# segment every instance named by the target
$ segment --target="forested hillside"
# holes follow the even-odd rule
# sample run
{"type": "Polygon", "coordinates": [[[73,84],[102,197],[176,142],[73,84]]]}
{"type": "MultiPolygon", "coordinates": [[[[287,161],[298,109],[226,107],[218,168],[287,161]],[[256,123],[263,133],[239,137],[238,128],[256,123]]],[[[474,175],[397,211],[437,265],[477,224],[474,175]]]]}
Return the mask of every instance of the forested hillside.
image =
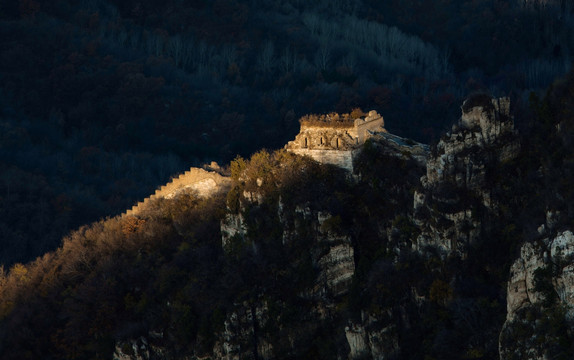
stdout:
{"type": "Polygon", "coordinates": [[[425,142],[435,141],[457,115],[462,98],[473,91],[486,90],[495,95],[511,95],[517,115],[527,112],[530,91],[540,92],[569,68],[573,45],[572,7],[568,2],[476,1],[297,1],[224,0],[210,1],[135,1],[93,0],[77,1],[11,0],[0,3],[0,164],[2,168],[0,186],[0,262],[9,265],[19,261],[27,261],[58,245],[62,236],[71,229],[104,216],[118,214],[188,167],[215,160],[227,162],[238,154],[246,156],[263,147],[279,148],[298,131],[297,119],[304,114],[334,111],[349,112],[354,108],[375,109],[384,116],[390,131],[425,142]]]}
{"type": "Polygon", "coordinates": [[[544,97],[531,96],[533,115],[518,133],[505,102],[482,94],[468,98],[462,107],[462,116],[429,152],[424,162],[406,138],[401,144],[382,136],[374,136],[365,143],[354,162],[354,173],[282,150],[257,152],[249,158],[237,157],[230,163],[231,191],[206,199],[191,191],[151,201],[145,211],[132,216],[114,217],[87,225],[65,237],[61,246],[28,264],[18,264],[0,274],[0,356],[4,359],[201,359],[413,359],[570,359],[574,354],[571,310],[574,305],[572,263],[574,256],[572,170],[574,75],[574,71],[550,88],[544,97]],[[530,265],[533,259],[525,249],[537,249],[541,258],[534,268],[524,269],[514,263],[530,265]],[[516,296],[525,291],[525,301],[516,296]]]}

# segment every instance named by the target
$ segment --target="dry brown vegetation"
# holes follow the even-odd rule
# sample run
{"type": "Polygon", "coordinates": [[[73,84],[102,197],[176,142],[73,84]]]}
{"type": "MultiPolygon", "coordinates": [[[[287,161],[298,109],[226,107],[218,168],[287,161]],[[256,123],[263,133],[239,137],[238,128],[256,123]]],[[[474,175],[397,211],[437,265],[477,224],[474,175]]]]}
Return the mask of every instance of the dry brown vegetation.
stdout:
{"type": "MultiPolygon", "coordinates": [[[[80,228],[65,238],[59,248],[28,264],[16,264],[8,271],[0,270],[0,359],[77,359],[110,358],[115,343],[127,338],[136,338],[154,329],[169,329],[169,345],[174,354],[189,353],[190,349],[211,348],[215,330],[223,325],[223,315],[232,300],[254,286],[249,270],[243,277],[236,270],[261,265],[243,264],[252,255],[241,253],[229,259],[223,257],[219,224],[225,210],[225,196],[202,199],[193,192],[184,192],[172,199],[154,200],[143,215],[108,218],[80,228]]],[[[323,193],[322,200],[332,191],[325,187],[324,180],[332,183],[330,189],[338,186],[332,169],[284,151],[272,153],[260,151],[247,160],[239,158],[230,165],[240,191],[239,195],[245,204],[245,191],[259,191],[268,199],[276,199],[281,192],[291,205],[297,196],[311,196],[306,187],[314,194],[323,193]]],[[[277,234],[276,224],[270,219],[265,226],[257,228],[265,242],[271,242],[270,234],[277,234]]],[[[312,274],[301,275],[283,271],[283,276],[312,279],[312,274]]],[[[288,280],[280,286],[291,286],[296,282],[288,280]]]]}
{"type": "Polygon", "coordinates": [[[360,118],[364,117],[366,115],[360,108],[356,108],[350,113],[346,113],[340,114],[333,112],[326,114],[319,115],[315,114],[311,114],[301,117],[299,121],[301,126],[310,127],[319,127],[342,128],[352,128],[354,125],[354,120],[360,118]]]}
{"type": "MultiPolygon", "coordinates": [[[[171,201],[156,201],[145,218],[119,217],[102,220],[77,230],[64,239],[61,247],[27,265],[16,264],[7,272],[0,273],[0,322],[3,341],[0,350],[2,359],[56,358],[60,359],[109,358],[114,342],[131,333],[144,331],[147,326],[162,319],[163,315],[154,314],[159,298],[182,297],[177,295],[193,276],[181,268],[193,268],[201,264],[192,259],[200,252],[216,266],[219,246],[219,210],[223,208],[221,198],[206,200],[197,198],[193,193],[185,193],[171,201]],[[178,274],[177,278],[164,278],[165,271],[178,274]],[[148,313],[145,326],[141,315],[148,313]],[[20,331],[6,330],[16,328],[20,331]]],[[[218,304],[210,300],[211,305],[200,305],[207,310],[218,304]]],[[[169,311],[176,312],[181,301],[174,299],[175,309],[169,311]]],[[[201,300],[186,300],[187,305],[201,300]]],[[[182,334],[176,331],[176,336],[190,336],[182,334]]],[[[209,281],[208,276],[199,282],[209,281]]]]}

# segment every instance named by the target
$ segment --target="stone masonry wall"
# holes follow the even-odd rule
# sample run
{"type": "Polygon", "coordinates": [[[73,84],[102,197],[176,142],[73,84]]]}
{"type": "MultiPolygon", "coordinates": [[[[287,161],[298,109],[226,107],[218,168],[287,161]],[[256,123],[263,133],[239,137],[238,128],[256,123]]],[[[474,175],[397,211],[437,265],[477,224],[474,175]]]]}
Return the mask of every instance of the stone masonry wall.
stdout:
{"type": "Polygon", "coordinates": [[[330,127],[328,122],[319,126],[302,124],[300,132],[293,141],[291,141],[284,147],[289,151],[299,155],[306,155],[321,163],[336,165],[352,172],[353,170],[353,159],[365,141],[375,133],[385,133],[383,117],[373,110],[364,118],[355,119],[351,126],[342,125],[334,121],[330,127]]]}
{"type": "Polygon", "coordinates": [[[383,117],[379,115],[376,111],[372,110],[365,119],[356,119],[354,129],[355,127],[356,134],[354,134],[358,140],[358,144],[362,144],[371,136],[369,132],[381,131],[384,127],[384,121],[383,117]]]}
{"type": "Polygon", "coordinates": [[[137,215],[143,211],[149,203],[155,199],[162,198],[172,198],[182,191],[190,189],[196,191],[200,197],[208,197],[216,193],[225,191],[229,189],[231,185],[231,178],[223,176],[216,172],[192,167],[187,171],[166,184],[157,189],[154,194],[135,205],[124,213],[123,216],[137,215]]]}
{"type": "Polygon", "coordinates": [[[337,166],[353,172],[353,159],[360,149],[342,150],[321,150],[299,149],[292,149],[290,151],[298,155],[305,156],[309,156],[320,163],[336,165],[337,166]]]}

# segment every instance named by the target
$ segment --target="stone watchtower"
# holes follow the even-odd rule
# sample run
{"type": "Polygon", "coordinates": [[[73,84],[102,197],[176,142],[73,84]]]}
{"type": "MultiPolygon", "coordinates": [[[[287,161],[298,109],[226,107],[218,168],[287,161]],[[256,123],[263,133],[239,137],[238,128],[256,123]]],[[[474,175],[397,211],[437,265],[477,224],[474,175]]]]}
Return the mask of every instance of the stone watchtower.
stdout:
{"type": "Polygon", "coordinates": [[[288,151],[301,155],[306,155],[321,163],[331,164],[353,171],[353,159],[367,139],[378,132],[385,132],[383,117],[373,110],[366,116],[353,119],[350,115],[331,114],[318,116],[306,116],[300,119],[301,126],[300,131],[294,141],[290,141],[285,147],[288,151]]]}

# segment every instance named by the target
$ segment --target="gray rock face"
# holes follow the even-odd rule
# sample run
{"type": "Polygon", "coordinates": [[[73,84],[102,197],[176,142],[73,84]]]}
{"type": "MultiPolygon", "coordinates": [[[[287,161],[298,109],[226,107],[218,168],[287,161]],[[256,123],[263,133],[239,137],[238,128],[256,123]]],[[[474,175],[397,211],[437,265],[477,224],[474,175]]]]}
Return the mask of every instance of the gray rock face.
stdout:
{"type": "Polygon", "coordinates": [[[545,266],[543,250],[531,243],[527,243],[522,246],[520,258],[515,261],[510,270],[510,277],[507,288],[507,319],[511,320],[515,317],[518,310],[526,306],[533,304],[540,303],[543,299],[542,295],[534,290],[534,271],[545,266]]]}
{"type": "MultiPolygon", "coordinates": [[[[310,223],[315,232],[315,241],[317,245],[319,255],[315,257],[315,261],[320,270],[316,285],[313,290],[314,296],[340,296],[347,292],[351,284],[355,269],[354,258],[354,250],[352,246],[350,236],[339,234],[330,225],[334,219],[328,212],[312,211],[307,207],[298,207],[295,212],[300,221],[304,221],[310,223]]],[[[227,214],[220,224],[222,236],[222,247],[228,251],[232,245],[232,241],[244,241],[248,231],[243,215],[239,214],[227,214]]],[[[290,224],[287,218],[283,216],[283,207],[280,202],[278,209],[283,231],[282,237],[284,245],[294,241],[298,235],[297,228],[301,225],[297,223],[290,224]]]]}
{"type": "Polygon", "coordinates": [[[113,360],[147,360],[150,358],[149,347],[147,339],[141,336],[138,340],[131,340],[123,342],[117,344],[113,357],[113,360]]]}
{"type": "Polygon", "coordinates": [[[171,354],[162,346],[163,333],[151,332],[145,336],[141,336],[136,339],[122,341],[117,343],[115,349],[113,356],[113,360],[141,360],[164,359],[171,358],[171,354]]]}
{"type": "Polygon", "coordinates": [[[283,243],[293,242],[299,236],[298,231],[304,222],[314,230],[315,251],[314,262],[319,269],[319,273],[315,285],[310,293],[306,294],[306,297],[319,298],[328,298],[345,294],[350,287],[355,270],[354,253],[350,236],[338,233],[332,224],[338,220],[329,213],[322,211],[312,211],[309,207],[301,206],[295,210],[296,218],[292,224],[280,212],[280,218],[283,224],[283,243]]]}
{"type": "MultiPolygon", "coordinates": [[[[359,359],[372,359],[377,360],[392,359],[396,358],[400,352],[398,337],[398,333],[395,325],[391,323],[387,324],[374,316],[362,312],[362,316],[361,322],[357,324],[352,322],[345,328],[345,334],[350,350],[348,357],[350,360],[359,359]]],[[[383,317],[391,317],[390,313],[385,316],[383,317]]]]}
{"type": "MultiPolygon", "coordinates": [[[[276,298],[266,296],[263,290],[248,301],[238,300],[227,313],[223,329],[217,333],[213,349],[206,349],[210,358],[230,360],[249,358],[270,359],[288,357],[285,352],[312,338],[320,322],[337,321],[339,359],[396,359],[401,355],[400,337],[410,325],[405,304],[382,309],[363,309],[360,318],[351,320],[337,312],[336,306],[349,291],[356,271],[354,242],[358,239],[341,229],[339,219],[327,210],[314,208],[310,203],[291,204],[288,210],[280,198],[271,207],[258,189],[264,184],[257,179],[257,186],[243,192],[237,213],[227,212],[220,224],[223,249],[228,252],[239,247],[233,244],[248,244],[255,254],[258,244],[250,236],[251,219],[247,208],[278,209],[272,216],[279,230],[276,234],[278,245],[287,247],[304,239],[312,245],[304,251],[309,255],[313,277],[297,295],[311,310],[300,319],[290,322],[278,315],[277,308],[292,306],[276,298]]],[[[469,245],[480,238],[483,225],[477,212],[496,216],[498,205],[493,199],[486,181],[490,165],[510,160],[517,155],[519,147],[509,110],[509,100],[479,96],[468,100],[463,106],[460,120],[432,151],[426,146],[383,132],[366,132],[373,140],[385,145],[387,155],[412,158],[418,163],[426,165],[426,175],[421,178],[421,186],[414,191],[413,201],[415,234],[403,247],[392,248],[392,254],[400,255],[401,251],[425,252],[427,248],[439,249],[443,256],[457,255],[464,259],[469,245]]],[[[535,346],[536,337],[510,343],[516,325],[530,321],[528,310],[541,306],[546,295],[536,290],[536,270],[546,267],[549,261],[557,262],[574,257],[574,235],[568,230],[552,237],[548,236],[541,242],[524,244],[520,258],[512,265],[508,291],[508,316],[500,338],[500,353],[502,358],[510,358],[515,355],[525,359],[542,359],[546,354],[535,346]]],[[[320,128],[302,131],[290,150],[326,154],[336,160],[316,159],[352,170],[352,156],[345,154],[356,150],[357,142],[344,142],[346,130],[320,128]]],[[[565,265],[551,283],[561,302],[568,306],[574,305],[574,265],[565,265]]],[[[148,346],[142,348],[143,340],[117,344],[117,359],[150,359],[154,351],[148,346]]],[[[413,289],[413,296],[403,298],[412,308],[421,309],[430,301],[413,289]]],[[[545,229],[553,227],[555,215],[550,214],[545,229]]],[[[381,225],[381,234],[386,230],[389,240],[393,231],[381,225]]],[[[535,334],[534,324],[529,333],[535,334]]]]}
{"type": "Polygon", "coordinates": [[[263,301],[258,301],[257,303],[251,304],[244,302],[235,306],[235,311],[230,314],[225,322],[225,329],[216,343],[214,348],[213,353],[217,359],[226,360],[237,360],[246,358],[273,359],[273,347],[269,340],[257,334],[257,329],[264,326],[269,320],[267,304],[263,301]]]}
{"type": "Polygon", "coordinates": [[[334,296],[339,296],[345,294],[350,287],[355,270],[354,257],[354,249],[352,246],[350,237],[347,235],[341,235],[329,228],[329,222],[333,220],[332,215],[326,212],[317,212],[318,234],[318,240],[324,244],[328,248],[328,252],[319,259],[318,262],[321,272],[318,280],[322,292],[334,296]]]}
{"type": "MultiPolygon", "coordinates": [[[[314,268],[318,270],[315,282],[309,289],[299,295],[303,300],[316,302],[317,306],[316,313],[310,318],[323,319],[332,311],[328,310],[333,298],[347,294],[355,272],[354,253],[350,236],[339,232],[338,219],[328,212],[312,209],[306,204],[298,205],[288,216],[280,199],[277,205],[277,214],[282,231],[282,242],[285,247],[294,242],[301,236],[300,231],[305,228],[307,238],[311,235],[311,256],[314,268]]],[[[270,340],[256,330],[266,326],[269,320],[268,307],[263,299],[256,304],[238,303],[235,310],[225,321],[225,330],[219,335],[213,353],[216,359],[235,360],[249,358],[270,359],[278,356],[270,340]]],[[[222,244],[225,251],[233,251],[235,242],[249,243],[256,250],[257,244],[249,238],[249,227],[241,209],[238,215],[228,213],[221,222],[222,244]]],[[[280,344],[291,349],[294,344],[288,344],[301,336],[300,331],[306,331],[315,324],[301,323],[299,329],[285,329],[286,339],[281,339],[280,344]]],[[[260,205],[256,195],[244,197],[251,207],[260,205]]],[[[245,208],[248,204],[242,204],[240,208],[245,208]]]]}
{"type": "Polygon", "coordinates": [[[345,328],[345,334],[350,351],[349,354],[349,359],[373,359],[377,360],[392,359],[396,359],[400,353],[399,338],[397,328],[393,320],[392,312],[390,309],[377,316],[363,312],[361,314],[361,321],[357,323],[350,322],[345,328]]]}
{"type": "Polygon", "coordinates": [[[545,237],[534,243],[527,242],[522,246],[520,256],[513,264],[510,271],[510,277],[507,288],[507,318],[500,335],[500,342],[499,346],[501,359],[519,358],[524,359],[543,359],[552,358],[552,346],[548,345],[559,341],[556,334],[548,332],[549,322],[563,322],[570,332],[574,330],[574,266],[571,262],[574,258],[574,233],[570,230],[565,230],[554,235],[545,237]],[[548,299],[555,299],[551,303],[548,299]]]}
{"type": "Polygon", "coordinates": [[[352,281],[355,269],[354,260],[354,250],[350,243],[346,243],[329,247],[328,253],[319,259],[319,265],[321,269],[321,273],[319,277],[319,281],[323,290],[327,293],[337,296],[345,294],[347,292],[352,281]]]}
{"type": "Polygon", "coordinates": [[[519,149],[519,145],[515,138],[514,124],[509,112],[509,98],[490,99],[490,103],[469,107],[468,103],[473,103],[472,97],[463,104],[463,110],[458,125],[454,125],[452,131],[440,140],[433,155],[428,160],[426,177],[423,181],[426,187],[432,187],[445,182],[453,182],[459,187],[464,187],[477,190],[484,187],[484,166],[490,161],[506,161],[516,156],[519,149]]]}
{"type": "Polygon", "coordinates": [[[515,261],[511,268],[507,291],[507,319],[512,320],[523,307],[531,305],[540,305],[544,299],[544,294],[536,291],[535,287],[536,270],[545,268],[551,264],[556,267],[551,282],[560,302],[569,307],[574,307],[574,267],[571,263],[574,258],[574,235],[571,230],[566,230],[550,238],[545,238],[537,243],[526,243],[522,246],[520,258],[515,261]]]}
{"type": "Polygon", "coordinates": [[[427,161],[427,173],[421,179],[423,189],[415,193],[414,204],[416,223],[422,230],[414,245],[415,250],[422,251],[428,247],[438,248],[444,255],[454,252],[464,257],[467,246],[477,239],[480,234],[480,222],[476,215],[478,209],[496,214],[497,206],[492,200],[490,190],[486,182],[488,167],[493,164],[511,159],[518,154],[519,145],[509,110],[509,102],[508,98],[494,99],[484,95],[478,95],[465,101],[462,107],[462,116],[457,124],[453,126],[452,131],[444,136],[433,150],[427,161]]]}
{"type": "Polygon", "coordinates": [[[350,348],[349,359],[358,359],[366,357],[370,354],[370,350],[368,346],[367,339],[367,335],[363,326],[350,323],[350,325],[345,328],[345,332],[346,338],[350,348]]]}
{"type": "Polygon", "coordinates": [[[220,227],[222,238],[222,245],[224,249],[227,249],[231,243],[232,239],[235,237],[243,238],[246,234],[247,230],[242,214],[235,214],[229,213],[225,215],[224,219],[221,220],[220,227]]]}

